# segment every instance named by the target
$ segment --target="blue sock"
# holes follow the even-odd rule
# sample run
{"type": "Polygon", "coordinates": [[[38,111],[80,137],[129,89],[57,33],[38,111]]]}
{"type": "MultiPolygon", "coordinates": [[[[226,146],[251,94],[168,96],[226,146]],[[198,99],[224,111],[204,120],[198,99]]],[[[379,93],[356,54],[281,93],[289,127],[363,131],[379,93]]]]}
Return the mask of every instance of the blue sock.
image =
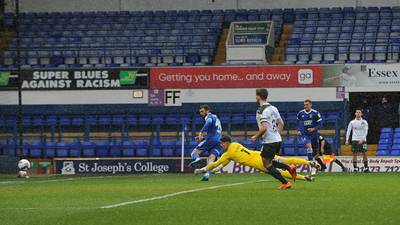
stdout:
{"type": "Polygon", "coordinates": [[[307,156],[309,161],[313,161],[314,159],[313,154],[313,150],[311,149],[307,149],[307,156]]]}
{"type": "Polygon", "coordinates": [[[192,159],[196,160],[196,159],[200,158],[200,157],[199,153],[198,153],[194,151],[192,151],[191,155],[192,159]]]}
{"type": "Polygon", "coordinates": [[[207,171],[204,176],[207,177],[209,177],[211,175],[211,171],[207,171]]]}

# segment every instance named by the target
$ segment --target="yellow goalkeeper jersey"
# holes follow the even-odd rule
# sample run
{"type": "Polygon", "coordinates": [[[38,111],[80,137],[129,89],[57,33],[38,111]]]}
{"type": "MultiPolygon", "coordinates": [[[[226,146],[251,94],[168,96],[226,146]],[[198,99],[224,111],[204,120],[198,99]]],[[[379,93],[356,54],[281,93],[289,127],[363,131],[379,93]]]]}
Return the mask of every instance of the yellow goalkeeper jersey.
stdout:
{"type": "Polygon", "coordinates": [[[205,170],[211,170],[217,167],[222,164],[224,166],[226,166],[230,161],[234,161],[243,165],[255,168],[261,171],[267,172],[263,164],[262,158],[260,154],[262,152],[250,150],[238,143],[234,142],[229,145],[229,146],[227,150],[222,155],[218,160],[210,164],[205,167],[205,170]]]}

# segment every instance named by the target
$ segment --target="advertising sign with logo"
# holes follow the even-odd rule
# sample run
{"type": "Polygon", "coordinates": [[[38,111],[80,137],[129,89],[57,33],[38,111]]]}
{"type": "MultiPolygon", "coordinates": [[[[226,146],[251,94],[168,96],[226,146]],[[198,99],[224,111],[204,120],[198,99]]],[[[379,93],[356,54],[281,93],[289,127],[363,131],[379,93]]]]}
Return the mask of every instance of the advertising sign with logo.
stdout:
{"type": "MultiPolygon", "coordinates": [[[[163,173],[176,173],[181,171],[181,158],[123,158],[119,159],[115,158],[95,159],[76,159],[70,158],[66,159],[60,158],[55,158],[55,170],[57,174],[68,175],[97,174],[126,174],[163,173]]],[[[185,172],[193,172],[193,168],[189,168],[185,167],[185,172]]],[[[184,163],[187,166],[191,159],[187,159],[184,163]]]]}
{"type": "MultiPolygon", "coordinates": [[[[400,172],[400,157],[369,157],[368,161],[369,165],[370,172],[400,172]]],[[[239,163],[231,162],[221,170],[221,173],[258,173],[261,172],[256,169],[241,165],[239,163]]],[[[352,157],[342,156],[338,156],[337,159],[339,159],[349,172],[353,170],[352,157]]],[[[332,162],[327,165],[327,170],[324,172],[342,172],[342,169],[335,163],[332,162]]],[[[302,165],[297,167],[297,172],[302,173],[308,173],[308,165],[302,165]]],[[[359,170],[363,171],[364,168],[362,166],[363,164],[362,159],[358,159],[359,170]]],[[[305,159],[307,157],[299,157],[305,159]]]]}
{"type": "Polygon", "coordinates": [[[323,65],[323,72],[324,76],[323,81],[323,87],[335,87],[339,86],[344,87],[367,87],[376,86],[395,87],[400,85],[400,64],[367,64],[363,65],[359,64],[350,64],[346,65],[323,65]]]}
{"type": "Polygon", "coordinates": [[[181,89],[208,88],[255,88],[262,87],[266,88],[271,87],[322,87],[322,70],[321,66],[234,66],[229,67],[177,67],[151,68],[150,73],[150,89],[166,89],[170,88],[181,89]]]}
{"type": "MultiPolygon", "coordinates": [[[[48,90],[55,89],[53,90],[86,89],[117,89],[148,88],[148,69],[144,68],[137,69],[133,68],[125,68],[123,69],[65,69],[43,70],[23,70],[21,74],[22,82],[21,86],[23,90],[48,90]]],[[[0,86],[11,88],[18,88],[18,75],[10,76],[10,72],[0,72],[0,86]]]]}

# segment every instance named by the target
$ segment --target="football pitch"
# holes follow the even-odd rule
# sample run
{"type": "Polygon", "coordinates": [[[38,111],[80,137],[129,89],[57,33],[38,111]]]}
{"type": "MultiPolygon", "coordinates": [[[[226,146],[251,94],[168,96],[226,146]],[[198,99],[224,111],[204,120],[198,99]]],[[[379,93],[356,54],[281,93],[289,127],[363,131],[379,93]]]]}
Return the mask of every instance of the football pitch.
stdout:
{"type": "Polygon", "coordinates": [[[400,224],[400,177],[398,173],[382,173],[356,174],[344,173],[342,174],[318,174],[315,182],[296,181],[292,189],[283,191],[277,189],[279,183],[266,174],[219,174],[214,176],[207,182],[199,182],[200,177],[192,174],[177,174],[122,176],[98,176],[66,177],[54,176],[19,179],[4,175],[0,177],[0,225],[6,225],[53,225],[57,224],[74,225],[78,224],[91,225],[105,224],[109,225],[142,224],[172,225],[207,224],[269,224],[273,225],[304,224],[316,224],[321,225],[332,224],[389,225],[400,224]]]}

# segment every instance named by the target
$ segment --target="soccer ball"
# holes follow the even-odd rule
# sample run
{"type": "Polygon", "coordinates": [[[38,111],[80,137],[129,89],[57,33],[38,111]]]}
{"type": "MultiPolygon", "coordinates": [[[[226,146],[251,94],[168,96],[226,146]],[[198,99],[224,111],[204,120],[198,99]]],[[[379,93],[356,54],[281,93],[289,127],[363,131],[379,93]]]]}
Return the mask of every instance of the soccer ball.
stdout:
{"type": "Polygon", "coordinates": [[[28,171],[31,165],[29,161],[25,159],[23,159],[18,162],[18,166],[19,170],[18,175],[19,178],[29,178],[28,174],[27,170],[28,171]]]}
{"type": "Polygon", "coordinates": [[[29,161],[25,159],[21,159],[18,163],[18,166],[19,170],[23,170],[25,171],[29,169],[30,167],[31,166],[29,161]]]}
{"type": "Polygon", "coordinates": [[[18,177],[21,178],[29,178],[28,173],[25,171],[21,170],[20,172],[19,170],[18,177]]]}

